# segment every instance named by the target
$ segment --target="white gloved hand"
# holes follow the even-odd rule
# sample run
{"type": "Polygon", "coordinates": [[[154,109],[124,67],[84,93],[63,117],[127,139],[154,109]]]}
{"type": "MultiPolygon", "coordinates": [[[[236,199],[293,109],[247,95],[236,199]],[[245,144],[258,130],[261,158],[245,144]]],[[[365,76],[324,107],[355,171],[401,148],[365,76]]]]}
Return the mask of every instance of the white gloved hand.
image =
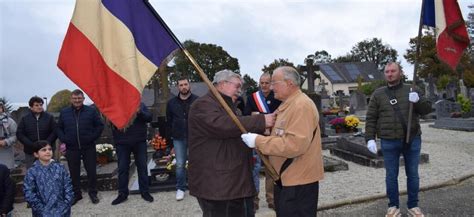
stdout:
{"type": "Polygon", "coordinates": [[[410,92],[409,95],[409,101],[413,103],[417,103],[419,100],[419,96],[417,92],[410,92]]]}
{"type": "Polygon", "coordinates": [[[244,143],[250,148],[255,148],[255,142],[256,138],[258,135],[259,134],[251,133],[245,133],[247,134],[242,134],[241,137],[244,143]]]}
{"type": "Polygon", "coordinates": [[[375,140],[369,140],[367,143],[367,147],[369,151],[375,154],[377,154],[377,148],[375,140]]]}

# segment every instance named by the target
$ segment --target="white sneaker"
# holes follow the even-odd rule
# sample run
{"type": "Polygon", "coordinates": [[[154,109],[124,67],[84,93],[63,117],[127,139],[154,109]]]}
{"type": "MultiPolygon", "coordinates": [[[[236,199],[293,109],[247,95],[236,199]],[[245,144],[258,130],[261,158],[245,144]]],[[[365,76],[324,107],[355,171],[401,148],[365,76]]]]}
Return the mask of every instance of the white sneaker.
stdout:
{"type": "Polygon", "coordinates": [[[176,195],[176,200],[179,201],[183,200],[185,195],[185,192],[181,190],[177,190],[176,195]]]}
{"type": "Polygon", "coordinates": [[[386,213],[385,217],[400,217],[401,215],[400,210],[396,207],[390,207],[389,209],[388,207],[387,214],[386,213]]]}
{"type": "Polygon", "coordinates": [[[424,215],[419,207],[415,207],[411,209],[408,209],[408,216],[419,217],[424,217],[424,215]]]}

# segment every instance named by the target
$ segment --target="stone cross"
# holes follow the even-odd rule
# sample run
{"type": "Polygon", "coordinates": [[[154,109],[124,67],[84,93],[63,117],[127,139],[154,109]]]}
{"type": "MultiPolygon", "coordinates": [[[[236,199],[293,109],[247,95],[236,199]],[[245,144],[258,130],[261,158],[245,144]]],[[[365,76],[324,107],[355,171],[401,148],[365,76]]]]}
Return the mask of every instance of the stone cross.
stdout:
{"type": "Polygon", "coordinates": [[[323,81],[325,80],[321,80],[319,84],[322,88],[321,89],[321,97],[323,98],[327,98],[328,96],[327,91],[325,87],[328,83],[328,82],[323,81]]]}

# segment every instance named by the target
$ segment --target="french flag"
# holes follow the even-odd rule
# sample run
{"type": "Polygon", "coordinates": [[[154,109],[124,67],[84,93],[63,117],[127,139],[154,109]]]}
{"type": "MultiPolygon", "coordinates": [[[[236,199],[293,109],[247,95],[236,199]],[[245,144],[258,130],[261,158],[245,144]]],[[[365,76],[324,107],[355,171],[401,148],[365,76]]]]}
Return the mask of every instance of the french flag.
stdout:
{"type": "Polygon", "coordinates": [[[58,66],[71,80],[90,96],[92,100],[99,109],[117,128],[122,129],[132,120],[140,104],[142,91],[146,85],[163,61],[179,47],[173,36],[167,31],[167,27],[155,16],[154,11],[146,0],[77,0],[73,16],[71,20],[59,55],[58,66]]]}
{"type": "Polygon", "coordinates": [[[462,16],[457,0],[424,0],[423,15],[423,25],[429,26],[435,28],[437,49],[438,58],[446,63],[454,70],[456,67],[463,53],[464,49],[469,46],[469,39],[465,23],[462,16]]]}

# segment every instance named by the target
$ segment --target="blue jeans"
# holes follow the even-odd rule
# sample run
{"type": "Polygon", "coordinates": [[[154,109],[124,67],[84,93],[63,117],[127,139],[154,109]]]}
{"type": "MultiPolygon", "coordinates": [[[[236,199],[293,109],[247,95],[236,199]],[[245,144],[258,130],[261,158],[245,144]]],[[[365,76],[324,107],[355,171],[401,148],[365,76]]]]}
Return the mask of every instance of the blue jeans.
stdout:
{"type": "Polygon", "coordinates": [[[149,182],[147,166],[147,142],[141,142],[134,144],[117,144],[116,149],[118,160],[118,180],[119,184],[118,189],[119,193],[124,194],[128,196],[129,192],[128,186],[129,178],[129,173],[130,157],[131,153],[133,153],[137,170],[139,187],[140,193],[149,193],[149,182]]]}
{"type": "Polygon", "coordinates": [[[260,157],[256,152],[254,149],[252,152],[253,153],[253,157],[256,159],[255,162],[252,173],[253,175],[253,179],[256,189],[257,192],[259,192],[259,175],[261,168],[261,161],[260,157]]]}
{"type": "Polygon", "coordinates": [[[386,172],[386,192],[389,199],[388,207],[399,207],[399,193],[398,184],[399,162],[400,155],[402,154],[405,162],[405,171],[407,178],[407,190],[408,196],[407,207],[410,209],[418,206],[419,179],[418,168],[420,158],[421,142],[421,136],[416,136],[413,140],[409,148],[410,149],[404,149],[402,140],[398,139],[381,139],[382,150],[386,172]]]}
{"type": "Polygon", "coordinates": [[[176,189],[179,190],[185,191],[187,188],[187,181],[186,176],[187,178],[186,169],[187,154],[188,150],[187,145],[187,140],[186,138],[184,139],[173,139],[173,142],[176,160],[176,177],[177,181],[176,185],[176,189]]]}

